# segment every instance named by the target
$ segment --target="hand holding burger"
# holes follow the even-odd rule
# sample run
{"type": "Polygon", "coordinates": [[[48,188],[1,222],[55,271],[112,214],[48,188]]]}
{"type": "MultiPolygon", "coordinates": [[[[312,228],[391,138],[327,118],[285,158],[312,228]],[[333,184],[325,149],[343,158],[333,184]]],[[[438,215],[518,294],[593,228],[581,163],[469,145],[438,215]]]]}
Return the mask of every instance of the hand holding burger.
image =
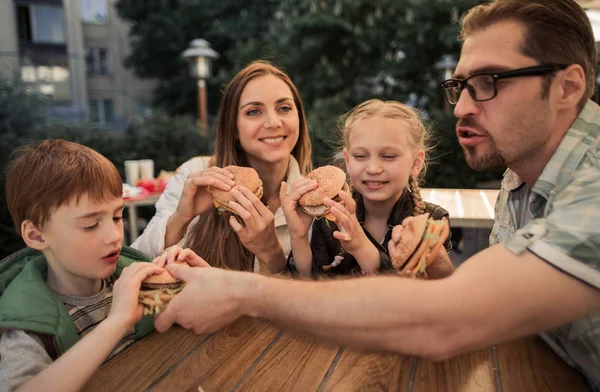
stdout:
{"type": "Polygon", "coordinates": [[[447,255],[442,248],[444,243],[448,237],[450,231],[447,219],[435,220],[430,218],[428,213],[405,219],[402,225],[396,226],[393,233],[392,240],[389,244],[389,249],[393,265],[400,275],[410,277],[428,277],[428,267],[432,266],[438,257],[438,255],[444,254],[446,263],[450,262],[447,255]]]}
{"type": "MultiPolygon", "coordinates": [[[[169,302],[183,289],[184,283],[171,275],[166,269],[162,274],[149,276],[142,281],[139,293],[139,301],[144,307],[144,315],[151,314],[157,314],[165,310],[169,302]]],[[[186,264],[182,260],[175,263],[186,264]]]]}
{"type": "MultiPolygon", "coordinates": [[[[223,169],[229,172],[233,175],[233,180],[234,184],[232,188],[239,190],[240,186],[247,188],[251,192],[259,199],[263,196],[263,185],[255,169],[248,167],[244,167],[231,165],[224,168],[223,169]]],[[[221,189],[209,186],[208,191],[212,194],[215,207],[221,213],[227,211],[236,215],[236,212],[229,206],[229,202],[236,201],[235,197],[231,194],[231,190],[225,191],[221,189]]]]}
{"type": "MultiPolygon", "coordinates": [[[[165,269],[163,273],[158,275],[151,275],[142,281],[139,297],[139,301],[144,307],[144,314],[157,314],[163,311],[167,305],[183,288],[184,282],[174,277],[165,269]]],[[[178,264],[186,266],[199,267],[209,267],[208,263],[189,248],[183,249],[176,245],[167,249],[164,253],[153,260],[152,264],[163,268],[168,264],[178,264]]]]}
{"type": "Polygon", "coordinates": [[[329,220],[335,221],[335,217],[329,213],[331,208],[322,203],[325,198],[329,198],[336,202],[342,202],[338,195],[340,191],[348,192],[349,188],[346,182],[346,174],[340,169],[334,166],[323,166],[314,170],[307,175],[307,179],[315,180],[318,186],[313,190],[307,192],[298,199],[298,204],[305,213],[316,218],[324,217],[329,220]]]}

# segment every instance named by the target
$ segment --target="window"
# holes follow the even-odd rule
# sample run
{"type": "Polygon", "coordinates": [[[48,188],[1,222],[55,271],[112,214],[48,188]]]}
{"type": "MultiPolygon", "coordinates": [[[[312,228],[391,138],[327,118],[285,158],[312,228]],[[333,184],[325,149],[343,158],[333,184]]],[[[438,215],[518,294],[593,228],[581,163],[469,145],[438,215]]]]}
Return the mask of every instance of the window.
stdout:
{"type": "Polygon", "coordinates": [[[114,123],[114,116],[113,101],[110,99],[94,99],[89,101],[89,117],[92,124],[97,125],[109,125],[114,123]]]}
{"type": "Polygon", "coordinates": [[[105,48],[92,48],[88,47],[86,50],[86,65],[87,73],[93,75],[105,75],[109,73],[108,60],[108,50],[105,48]]]}
{"type": "Polygon", "coordinates": [[[81,0],[81,4],[82,20],[85,23],[90,23],[107,24],[109,20],[108,17],[108,9],[106,0],[81,0]]]}
{"type": "Polygon", "coordinates": [[[19,38],[22,41],[34,43],[65,44],[66,42],[64,22],[64,12],[62,7],[43,5],[19,5],[17,8],[17,15],[19,38]]]}
{"type": "MultiPolygon", "coordinates": [[[[61,102],[70,101],[71,97],[70,92],[70,85],[69,70],[66,65],[57,65],[47,62],[40,62],[39,64],[33,65],[25,65],[21,67],[21,78],[28,89],[40,92],[51,97],[55,100],[61,102]]],[[[31,64],[31,60],[27,61],[31,64]]]]}
{"type": "Polygon", "coordinates": [[[146,118],[151,116],[153,111],[152,108],[151,102],[146,100],[141,100],[136,102],[136,117],[139,118],[146,118]]]}

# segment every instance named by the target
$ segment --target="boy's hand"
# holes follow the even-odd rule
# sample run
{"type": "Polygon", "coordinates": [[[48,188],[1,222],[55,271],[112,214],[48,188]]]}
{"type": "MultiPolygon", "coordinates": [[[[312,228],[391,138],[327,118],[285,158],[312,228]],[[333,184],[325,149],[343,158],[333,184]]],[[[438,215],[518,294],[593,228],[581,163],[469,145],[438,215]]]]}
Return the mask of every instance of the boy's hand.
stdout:
{"type": "Polygon", "coordinates": [[[138,299],[141,282],[147,277],[153,274],[160,274],[165,271],[156,264],[144,262],[136,262],[125,268],[123,270],[119,278],[115,283],[113,289],[113,299],[110,313],[107,319],[111,319],[115,322],[122,324],[124,330],[128,330],[134,326],[136,322],[140,320],[143,314],[143,305],[140,304],[138,299]]]}
{"type": "Polygon", "coordinates": [[[195,252],[188,248],[183,249],[176,245],[174,245],[166,250],[164,253],[153,260],[152,263],[160,267],[165,267],[165,265],[173,263],[177,261],[183,261],[192,266],[207,267],[211,266],[207,262],[195,253],[195,252]]]}
{"type": "Polygon", "coordinates": [[[317,188],[318,184],[317,181],[309,179],[301,179],[291,185],[289,195],[287,193],[287,182],[282,182],[279,195],[282,208],[285,216],[288,229],[292,238],[305,238],[310,227],[313,221],[313,217],[303,212],[298,206],[298,199],[304,194],[317,188]]]}

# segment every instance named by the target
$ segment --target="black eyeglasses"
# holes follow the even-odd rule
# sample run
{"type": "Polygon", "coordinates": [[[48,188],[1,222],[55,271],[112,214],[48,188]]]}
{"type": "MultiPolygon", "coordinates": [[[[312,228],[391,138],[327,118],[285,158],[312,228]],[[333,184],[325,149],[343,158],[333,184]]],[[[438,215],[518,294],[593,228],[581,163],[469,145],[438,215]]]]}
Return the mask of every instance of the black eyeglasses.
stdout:
{"type": "Polygon", "coordinates": [[[481,102],[493,99],[497,94],[497,89],[496,84],[498,80],[517,77],[536,76],[541,76],[567,68],[568,65],[551,64],[547,65],[532,66],[499,73],[489,72],[485,72],[472,75],[465,79],[448,79],[440,84],[444,92],[445,97],[450,104],[455,104],[457,103],[465,86],[473,100],[481,102]]]}

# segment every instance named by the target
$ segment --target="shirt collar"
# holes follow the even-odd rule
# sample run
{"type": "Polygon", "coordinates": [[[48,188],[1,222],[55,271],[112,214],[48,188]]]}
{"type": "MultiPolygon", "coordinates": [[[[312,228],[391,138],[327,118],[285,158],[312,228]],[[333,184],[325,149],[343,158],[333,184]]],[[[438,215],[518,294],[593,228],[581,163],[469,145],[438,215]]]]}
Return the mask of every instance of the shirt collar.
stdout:
{"type": "Polygon", "coordinates": [[[591,144],[598,136],[600,129],[600,108],[597,104],[590,100],[586,104],[569,129],[533,187],[533,191],[540,194],[547,199],[556,187],[562,187],[569,179],[571,175],[579,166],[591,144]]]}
{"type": "MultiPolygon", "coordinates": [[[[559,186],[566,182],[571,173],[579,166],[591,142],[584,143],[588,140],[593,140],[600,130],[598,124],[600,121],[600,107],[590,100],[586,104],[563,138],[561,142],[534,185],[532,191],[539,194],[547,199],[555,187],[559,186]]],[[[517,174],[509,169],[506,169],[502,182],[502,188],[512,192],[523,186],[524,182],[517,174]]]]}

